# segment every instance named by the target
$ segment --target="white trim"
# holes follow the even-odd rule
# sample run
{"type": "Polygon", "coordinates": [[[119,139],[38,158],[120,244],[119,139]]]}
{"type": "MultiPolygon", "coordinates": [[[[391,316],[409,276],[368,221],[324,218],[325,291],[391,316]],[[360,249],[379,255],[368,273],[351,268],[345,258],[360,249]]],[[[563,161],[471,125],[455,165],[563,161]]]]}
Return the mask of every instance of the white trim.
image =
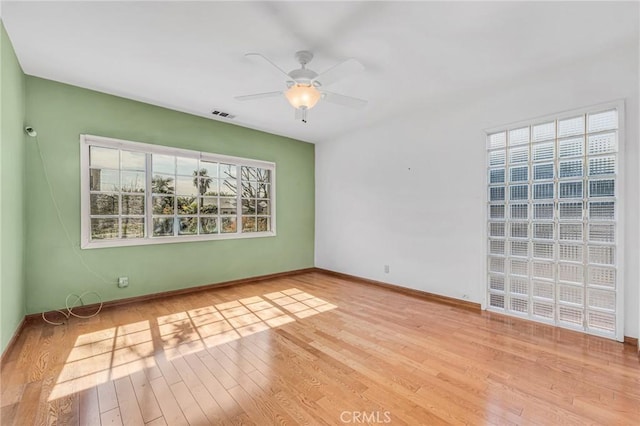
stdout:
{"type": "Polygon", "coordinates": [[[81,174],[80,178],[81,194],[81,249],[88,249],[145,245],[203,241],[272,237],[276,235],[276,164],[272,162],[183,149],[145,143],[129,141],[99,136],[81,134],[80,138],[81,174]],[[145,229],[143,238],[128,239],[123,238],[91,241],[90,200],[89,175],[89,147],[94,145],[102,147],[113,148],[150,154],[159,154],[177,156],[238,166],[237,176],[238,182],[237,194],[236,233],[228,233],[157,237],[151,237],[153,222],[151,184],[151,157],[147,154],[146,159],[145,214],[145,229]],[[258,167],[269,170],[271,175],[270,183],[270,212],[269,216],[271,221],[271,230],[267,232],[242,232],[241,174],[240,166],[258,167]]]}
{"type": "MultiPolygon", "coordinates": [[[[507,131],[527,126],[534,126],[546,122],[556,120],[561,120],[575,116],[591,113],[592,114],[616,108],[624,107],[624,98],[612,101],[593,105],[576,109],[563,111],[556,114],[551,114],[534,118],[530,120],[523,120],[507,124],[484,129],[485,137],[485,142],[488,135],[502,131],[507,131]]],[[[619,115],[618,128],[621,129],[620,113],[619,115]]]]}
{"type": "Polygon", "coordinates": [[[615,104],[618,109],[618,127],[617,154],[616,189],[614,196],[616,200],[617,208],[616,229],[616,256],[617,278],[616,282],[617,286],[616,309],[616,340],[624,342],[624,326],[625,272],[625,266],[624,262],[625,254],[625,232],[622,231],[625,229],[625,196],[624,192],[626,187],[625,182],[625,166],[626,160],[625,153],[625,149],[627,141],[625,128],[626,122],[625,116],[626,112],[624,100],[620,100],[615,104]]]}

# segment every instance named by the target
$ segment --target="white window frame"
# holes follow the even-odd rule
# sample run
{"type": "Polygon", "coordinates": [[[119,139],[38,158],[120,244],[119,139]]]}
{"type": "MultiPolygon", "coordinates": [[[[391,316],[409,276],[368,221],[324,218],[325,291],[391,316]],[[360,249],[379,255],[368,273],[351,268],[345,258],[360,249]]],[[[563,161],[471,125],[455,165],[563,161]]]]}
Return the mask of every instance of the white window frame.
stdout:
{"type": "MultiPolygon", "coordinates": [[[[620,342],[624,341],[625,261],[625,193],[626,189],[625,180],[626,113],[624,98],[613,101],[561,112],[540,117],[485,129],[482,134],[482,141],[486,145],[487,137],[491,134],[516,129],[527,126],[533,126],[554,120],[562,120],[579,115],[614,109],[618,110],[618,130],[616,188],[616,288],[616,328],[614,336],[596,331],[577,327],[571,327],[546,321],[530,316],[525,317],[507,313],[506,315],[520,317],[530,321],[549,324],[607,338],[614,338],[620,342]]],[[[485,228],[483,257],[484,261],[484,278],[481,283],[481,292],[482,296],[481,309],[496,312],[506,313],[499,309],[494,309],[489,306],[487,281],[490,273],[487,259],[489,258],[489,234],[487,229],[489,218],[487,196],[482,197],[483,203],[485,228]]],[[[485,147],[485,161],[482,180],[485,192],[489,188],[487,151],[485,147]]],[[[505,164],[505,179],[508,179],[508,171],[505,164]]]]}
{"type": "Polygon", "coordinates": [[[82,134],[80,138],[81,173],[80,177],[81,195],[81,249],[88,249],[188,242],[250,238],[271,237],[276,236],[276,164],[271,162],[177,148],[92,135],[82,134]],[[95,146],[141,152],[147,154],[156,154],[195,158],[206,161],[232,164],[238,166],[256,167],[269,170],[271,175],[270,208],[271,230],[260,232],[242,232],[241,174],[238,173],[237,207],[236,218],[236,232],[200,235],[167,236],[157,237],[151,237],[152,218],[150,181],[151,179],[150,156],[147,157],[145,200],[145,234],[144,238],[91,240],[90,197],[90,171],[89,156],[90,146],[95,146]]]}

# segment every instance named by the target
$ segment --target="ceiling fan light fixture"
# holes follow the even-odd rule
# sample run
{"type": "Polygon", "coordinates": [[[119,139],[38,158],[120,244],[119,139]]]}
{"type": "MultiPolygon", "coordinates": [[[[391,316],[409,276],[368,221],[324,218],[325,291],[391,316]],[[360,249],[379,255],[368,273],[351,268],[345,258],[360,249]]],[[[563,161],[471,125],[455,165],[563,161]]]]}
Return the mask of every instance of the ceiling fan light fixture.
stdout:
{"type": "Polygon", "coordinates": [[[295,84],[285,92],[285,95],[291,105],[295,108],[312,109],[321,98],[321,93],[312,85],[295,84]]]}

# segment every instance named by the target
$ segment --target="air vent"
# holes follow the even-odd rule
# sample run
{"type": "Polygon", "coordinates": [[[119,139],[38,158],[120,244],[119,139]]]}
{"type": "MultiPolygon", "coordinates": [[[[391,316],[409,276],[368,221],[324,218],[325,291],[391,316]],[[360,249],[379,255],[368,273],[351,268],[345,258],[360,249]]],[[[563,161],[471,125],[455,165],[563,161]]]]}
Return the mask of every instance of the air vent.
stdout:
{"type": "Polygon", "coordinates": [[[212,115],[228,119],[234,119],[235,117],[236,116],[229,113],[217,110],[213,110],[212,113],[212,115]]]}

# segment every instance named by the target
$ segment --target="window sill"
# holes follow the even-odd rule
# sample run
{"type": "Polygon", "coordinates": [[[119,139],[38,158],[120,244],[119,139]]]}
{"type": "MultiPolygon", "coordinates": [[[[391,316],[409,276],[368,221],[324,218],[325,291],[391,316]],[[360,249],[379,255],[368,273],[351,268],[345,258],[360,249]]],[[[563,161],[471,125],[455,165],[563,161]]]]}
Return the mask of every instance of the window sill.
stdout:
{"type": "Polygon", "coordinates": [[[86,241],[81,244],[81,249],[92,249],[122,247],[176,243],[196,242],[222,240],[229,240],[268,237],[276,237],[276,232],[252,232],[250,233],[216,234],[208,236],[180,236],[162,237],[146,238],[130,239],[86,241]]]}

